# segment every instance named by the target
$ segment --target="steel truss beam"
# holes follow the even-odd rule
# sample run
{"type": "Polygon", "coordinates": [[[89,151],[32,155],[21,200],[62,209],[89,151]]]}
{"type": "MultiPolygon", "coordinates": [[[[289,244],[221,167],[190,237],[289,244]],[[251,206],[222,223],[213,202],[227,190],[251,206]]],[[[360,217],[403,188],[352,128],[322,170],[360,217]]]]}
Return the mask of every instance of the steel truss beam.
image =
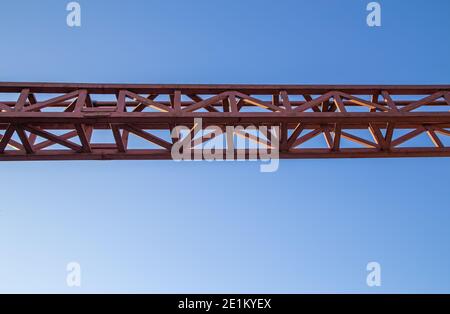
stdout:
{"type": "MultiPolygon", "coordinates": [[[[171,150],[175,142],[184,139],[170,137],[170,131],[181,124],[193,130],[190,135],[199,134],[194,129],[195,118],[202,118],[202,129],[214,125],[224,130],[230,126],[256,126],[279,127],[279,132],[264,135],[236,132],[235,136],[243,136],[254,142],[273,148],[275,139],[279,142],[280,158],[352,158],[375,157],[437,157],[450,156],[450,85],[424,86],[403,86],[385,85],[363,86],[335,85],[150,85],[104,84],[26,83],[0,83],[0,161],[13,160],[91,160],[114,159],[172,159],[171,150]],[[149,147],[137,147],[130,137],[136,137],[147,143],[149,147]],[[100,131],[104,134],[100,143],[93,135],[100,131]]],[[[251,156],[255,151],[237,147],[234,151],[235,156],[251,156]]],[[[191,149],[192,157],[203,155],[196,152],[202,148],[198,145],[191,149]]],[[[226,155],[228,145],[226,140],[223,149],[217,149],[216,153],[226,155]]],[[[213,140],[205,136],[196,139],[200,144],[213,140]]]]}

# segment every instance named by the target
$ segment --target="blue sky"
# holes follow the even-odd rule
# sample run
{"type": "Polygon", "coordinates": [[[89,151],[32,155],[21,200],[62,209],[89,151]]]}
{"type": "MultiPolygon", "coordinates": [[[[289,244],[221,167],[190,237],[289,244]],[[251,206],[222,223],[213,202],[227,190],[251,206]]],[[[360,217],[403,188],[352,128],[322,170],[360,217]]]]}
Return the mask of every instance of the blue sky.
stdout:
{"type": "MultiPolygon", "coordinates": [[[[286,292],[364,292],[450,292],[449,218],[450,196],[448,192],[449,159],[282,160],[276,173],[260,173],[258,162],[174,162],[168,161],[10,162],[0,163],[2,202],[0,206],[0,292],[286,292]],[[78,261],[82,269],[82,287],[73,289],[66,286],[66,263],[78,261]],[[382,268],[382,287],[370,288],[366,285],[366,263],[378,261],[382,268]]],[[[17,0],[0,3],[0,34],[1,38],[0,81],[37,81],[159,83],[422,84],[448,84],[450,70],[449,1],[382,1],[382,27],[369,29],[366,24],[366,1],[252,1],[199,1],[80,1],[82,12],[82,28],[67,28],[65,7],[69,0],[27,1],[17,0]]]]}

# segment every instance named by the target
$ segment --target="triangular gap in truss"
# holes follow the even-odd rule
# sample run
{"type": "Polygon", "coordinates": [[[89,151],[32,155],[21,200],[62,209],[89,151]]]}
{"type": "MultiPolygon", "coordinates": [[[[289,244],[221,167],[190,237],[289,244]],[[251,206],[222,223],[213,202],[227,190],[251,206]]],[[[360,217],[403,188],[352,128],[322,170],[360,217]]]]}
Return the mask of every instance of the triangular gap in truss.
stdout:
{"type": "Polygon", "coordinates": [[[450,128],[444,129],[446,128],[442,129],[442,132],[438,130],[434,130],[435,133],[439,138],[445,147],[450,147],[450,128]],[[443,133],[444,132],[446,133],[443,133]]]}
{"type": "Polygon", "coordinates": [[[46,112],[63,112],[68,109],[69,106],[74,106],[79,96],[79,91],[73,91],[75,92],[60,94],[39,94],[39,98],[35,104],[31,104],[29,100],[26,101],[24,109],[26,112],[30,107],[35,106],[43,105],[47,103],[44,107],[40,108],[35,111],[46,112]]]}
{"type": "Polygon", "coordinates": [[[131,132],[129,132],[128,139],[128,145],[127,149],[163,149],[162,147],[143,138],[131,132]]]}
{"type": "Polygon", "coordinates": [[[321,107],[322,103],[329,101],[332,97],[333,96],[333,92],[328,92],[322,95],[309,95],[305,98],[306,102],[300,105],[294,107],[294,111],[304,112],[309,109],[316,108],[320,109],[321,111],[321,107]]]}
{"type": "MultiPolygon", "coordinates": [[[[238,130],[240,134],[249,134],[253,137],[257,137],[267,140],[267,135],[265,135],[261,128],[264,126],[260,126],[259,128],[256,126],[246,126],[248,127],[236,128],[235,129],[236,133],[238,130]]],[[[271,130],[269,129],[271,128],[267,127],[267,131],[271,130]]]]}
{"type": "MultiPolygon", "coordinates": [[[[202,130],[197,132],[191,141],[192,148],[200,149],[201,148],[208,142],[217,143],[221,141],[223,142],[225,138],[223,135],[224,130],[223,132],[220,128],[206,128],[202,130]]],[[[182,136],[187,136],[185,135],[189,132],[183,132],[182,136]]]]}
{"type": "Polygon", "coordinates": [[[137,136],[147,141],[148,142],[147,147],[151,148],[155,144],[157,148],[170,150],[172,146],[172,139],[170,139],[170,132],[162,130],[154,130],[142,129],[135,126],[129,125],[125,127],[129,131],[129,135],[137,136]]]}
{"type": "MultiPolygon", "coordinates": [[[[214,103],[214,104],[204,107],[200,108],[195,110],[195,112],[212,112],[210,111],[224,112],[224,109],[222,100],[219,100],[214,103]]],[[[203,99],[201,100],[203,101],[209,99],[217,95],[204,94],[195,95],[198,97],[194,99],[196,99],[199,97],[201,98],[197,100],[203,99]]],[[[199,101],[194,101],[193,99],[189,98],[188,101],[191,102],[191,106],[199,101]]]]}
{"type": "Polygon", "coordinates": [[[0,113],[5,112],[9,112],[13,110],[14,106],[14,105],[17,101],[17,100],[20,95],[20,93],[0,93],[0,113]]]}
{"type": "Polygon", "coordinates": [[[343,129],[344,132],[357,136],[366,140],[374,142],[374,139],[371,133],[368,128],[363,128],[365,129],[343,129]]]}
{"type": "MultiPolygon", "coordinates": [[[[16,132],[14,130],[14,132],[8,143],[5,148],[5,151],[17,151],[21,149],[22,149],[22,143],[16,132]]],[[[0,140],[2,139],[5,134],[6,130],[2,130],[1,132],[0,130],[0,140]]]]}
{"type": "MultiPolygon", "coordinates": [[[[371,108],[367,106],[365,106],[360,103],[358,103],[358,100],[361,100],[367,103],[371,103],[372,100],[370,95],[359,95],[355,96],[351,95],[349,95],[355,98],[353,99],[348,99],[344,96],[338,94],[345,105],[345,110],[348,112],[369,112],[371,108]]],[[[335,105],[336,101],[335,97],[331,97],[330,102],[334,105],[335,105]]]]}
{"type": "MultiPolygon", "coordinates": [[[[249,94],[248,96],[252,98],[261,102],[261,104],[273,104],[273,102],[272,95],[255,95],[249,94]]],[[[252,108],[253,110],[252,109],[253,113],[257,107],[258,108],[264,110],[264,112],[267,112],[267,109],[259,107],[253,104],[249,103],[245,105],[248,106],[252,108]]],[[[282,106],[282,103],[281,96],[279,96],[280,98],[279,103],[280,101],[280,106],[282,106]]],[[[237,98],[237,101],[241,100],[239,99],[241,98],[237,98]]]]}
{"type": "MultiPolygon", "coordinates": [[[[18,135],[16,130],[14,130],[14,132],[11,138],[11,140],[15,141],[21,144],[22,144],[22,142],[19,136],[18,135]]],[[[9,146],[8,144],[7,148],[9,146]]]]}
{"type": "Polygon", "coordinates": [[[253,134],[264,140],[269,140],[269,136],[271,138],[278,138],[279,140],[281,129],[278,127],[278,132],[276,128],[278,126],[273,125],[274,126],[268,125],[270,126],[260,126],[259,129],[258,127],[256,132],[253,132],[251,133],[253,134]]]}
{"type": "Polygon", "coordinates": [[[347,104],[345,107],[347,112],[367,112],[373,110],[380,112],[385,112],[389,111],[388,106],[382,101],[382,97],[378,97],[378,101],[372,103],[372,95],[353,95],[345,93],[340,91],[335,91],[333,97],[333,102],[336,102],[336,98],[339,97],[343,103],[347,104]]]}
{"type": "MultiPolygon", "coordinates": [[[[392,137],[392,143],[393,147],[400,147],[405,145],[403,144],[410,141],[404,141],[403,143],[399,144],[398,140],[399,141],[406,137],[409,137],[412,132],[417,132],[418,129],[413,128],[409,129],[394,129],[392,137]]],[[[425,131],[423,131],[422,134],[423,136],[424,134],[426,135],[425,131]]]]}
{"type": "MultiPolygon", "coordinates": [[[[239,111],[245,112],[243,109],[247,107],[252,109],[248,111],[255,112],[277,112],[286,110],[281,106],[279,107],[273,104],[272,101],[271,96],[265,95],[257,95],[245,94],[240,92],[234,91],[229,92],[236,96],[236,100],[238,104],[239,111]]],[[[282,102],[280,98],[280,105],[282,102]]]]}
{"type": "MultiPolygon", "coordinates": [[[[155,99],[154,100],[154,101],[162,103],[166,103],[166,104],[170,102],[170,96],[167,94],[160,94],[158,95],[157,95],[155,99]]],[[[143,97],[145,96],[143,95],[142,95],[143,97]]]]}
{"type": "MultiPolygon", "coordinates": [[[[313,137],[304,142],[299,145],[294,146],[291,148],[328,148],[328,146],[324,137],[324,135],[322,131],[320,131],[313,137]]],[[[311,134],[316,133],[316,130],[306,130],[299,136],[299,140],[302,136],[308,136],[311,134]]]]}
{"type": "MultiPolygon", "coordinates": [[[[205,108],[201,108],[195,111],[196,112],[200,112],[198,113],[205,112],[211,112],[205,108]]],[[[223,107],[213,107],[219,112],[223,112],[223,107]]]]}
{"type": "Polygon", "coordinates": [[[340,148],[371,148],[364,145],[359,142],[355,141],[354,141],[344,137],[341,137],[340,142],[340,148]]]}
{"type": "Polygon", "coordinates": [[[251,134],[249,138],[247,135],[243,134],[239,135],[237,133],[234,137],[233,144],[234,142],[234,147],[237,149],[253,149],[264,148],[267,146],[263,143],[266,143],[265,140],[257,139],[257,135],[251,134]]]}
{"type": "MultiPolygon", "coordinates": [[[[247,95],[256,99],[258,99],[264,102],[272,102],[272,95],[257,95],[249,94],[247,95]]],[[[281,96],[280,99],[281,101],[281,96]]]]}
{"type": "MultiPolygon", "coordinates": [[[[362,106],[355,104],[351,103],[353,104],[347,104],[345,107],[346,111],[349,112],[370,112],[371,108],[370,108],[366,106],[362,106]]],[[[343,101],[349,103],[345,100],[343,100],[343,101]]],[[[380,112],[379,110],[376,111],[380,112]]]]}
{"type": "Polygon", "coordinates": [[[171,132],[170,130],[162,129],[154,129],[148,130],[150,129],[144,129],[144,131],[158,137],[159,138],[166,141],[167,142],[171,142],[172,140],[171,136],[171,132]]]}
{"type": "Polygon", "coordinates": [[[59,144],[54,144],[50,146],[48,146],[42,149],[42,151],[55,150],[71,150],[67,147],[63,146],[59,144]]]}
{"type": "Polygon", "coordinates": [[[239,112],[267,112],[267,111],[261,108],[254,106],[250,105],[247,105],[240,107],[239,112]]]}
{"type": "MultiPolygon", "coordinates": [[[[450,108],[450,98],[446,99],[445,95],[440,96],[442,97],[437,98],[429,103],[420,106],[410,111],[411,112],[449,112],[450,108]]],[[[423,96],[417,100],[415,101],[421,101],[419,100],[424,99],[423,96]]],[[[410,102],[409,105],[410,105],[414,102],[410,102]]]]}
{"type": "Polygon", "coordinates": [[[450,106],[444,105],[429,105],[425,106],[422,106],[410,112],[449,112],[450,110],[450,106]]]}
{"type": "MultiPolygon", "coordinates": [[[[12,144],[13,143],[8,143],[5,148],[5,151],[17,151],[22,150],[20,149],[12,144]]],[[[19,141],[18,143],[17,141],[15,142],[21,145],[22,143],[19,141]]]]}
{"type": "MultiPolygon", "coordinates": [[[[274,138],[278,135],[273,131],[271,136],[268,136],[264,130],[260,128],[246,128],[242,130],[236,129],[234,139],[235,145],[241,146],[235,148],[248,148],[255,149],[259,147],[264,147],[270,146],[271,141],[268,139],[269,137],[274,138]]],[[[267,133],[270,133],[270,128],[267,128],[267,133]]]]}
{"type": "MultiPolygon", "coordinates": [[[[435,110],[443,112],[448,111],[450,103],[450,95],[446,92],[442,91],[438,91],[430,95],[425,96],[423,95],[408,95],[409,101],[406,105],[400,106],[400,111],[411,112],[419,112],[428,111],[435,110]],[[437,106],[432,103],[437,103],[439,102],[442,106],[437,106]]],[[[405,97],[402,98],[405,99],[405,97]]]]}
{"type": "Polygon", "coordinates": [[[341,129],[341,137],[340,148],[377,148],[377,143],[368,129],[341,129]]]}
{"type": "MultiPolygon", "coordinates": [[[[435,146],[430,138],[427,134],[427,132],[424,132],[420,134],[396,146],[396,148],[409,147],[427,147],[431,148],[435,146]]],[[[437,135],[439,139],[441,139],[441,135],[437,135]]],[[[409,130],[412,131],[414,130],[409,130]]]]}
{"type": "Polygon", "coordinates": [[[318,109],[309,108],[306,110],[302,112],[321,112],[322,108],[321,110],[321,106],[317,106],[319,107],[315,107],[318,109]]]}
{"type": "Polygon", "coordinates": [[[416,129],[394,129],[393,134],[393,135],[392,139],[394,140],[403,136],[415,130],[416,129]]]}
{"type": "MultiPolygon", "coordinates": [[[[345,94],[349,95],[357,101],[358,100],[362,100],[368,102],[372,102],[372,96],[374,95],[368,94],[365,95],[363,94],[354,95],[345,93],[340,94],[338,91],[338,93],[341,97],[342,98],[346,99],[347,98],[343,95],[345,94]]],[[[381,95],[378,98],[378,102],[381,102],[383,98],[381,95]]],[[[351,100],[350,98],[349,100],[351,100]]]]}

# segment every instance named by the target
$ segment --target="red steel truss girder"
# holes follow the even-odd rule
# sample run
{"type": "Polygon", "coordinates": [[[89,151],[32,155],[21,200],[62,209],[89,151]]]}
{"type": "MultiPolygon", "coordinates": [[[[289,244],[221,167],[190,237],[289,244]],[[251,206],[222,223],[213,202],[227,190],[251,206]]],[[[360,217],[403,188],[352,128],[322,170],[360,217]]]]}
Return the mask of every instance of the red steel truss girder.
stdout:
{"type": "MultiPolygon", "coordinates": [[[[168,85],[110,84],[24,83],[0,83],[0,160],[145,159],[171,159],[171,147],[175,138],[170,141],[150,133],[154,130],[170,130],[176,126],[183,125],[192,128],[195,118],[202,118],[203,129],[212,124],[224,128],[228,126],[279,126],[280,158],[338,158],[379,157],[415,157],[450,156],[450,147],[446,146],[443,137],[450,136],[450,85],[418,86],[374,85],[370,86],[332,85],[168,85]],[[159,148],[137,149],[127,143],[130,133],[142,138],[159,148]],[[92,143],[92,133],[97,130],[110,130],[108,142],[92,143]],[[319,135],[324,135],[325,147],[307,148],[302,147],[319,135]],[[426,133],[430,141],[424,148],[409,142],[426,133]],[[354,133],[355,130],[368,130],[369,137],[354,133]],[[356,147],[344,147],[343,140],[356,143],[356,147]],[[108,95],[116,100],[95,99],[99,95],[108,95]],[[65,134],[55,134],[52,130],[66,130],[65,134]],[[54,145],[60,145],[59,149],[53,149],[54,145]]],[[[259,143],[267,140],[247,134],[259,143]]],[[[253,154],[252,150],[246,150],[244,154],[253,154]]],[[[235,154],[242,152],[237,148],[235,154]]]]}

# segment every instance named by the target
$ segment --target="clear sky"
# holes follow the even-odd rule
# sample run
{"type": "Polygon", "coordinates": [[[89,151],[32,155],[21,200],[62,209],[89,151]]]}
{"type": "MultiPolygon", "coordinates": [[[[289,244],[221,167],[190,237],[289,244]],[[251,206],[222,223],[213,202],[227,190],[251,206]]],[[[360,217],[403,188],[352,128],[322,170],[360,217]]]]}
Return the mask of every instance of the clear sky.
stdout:
{"type": "MultiPolygon", "coordinates": [[[[448,187],[450,159],[282,160],[276,173],[260,173],[258,162],[179,162],[165,161],[0,162],[0,292],[261,292],[364,292],[450,292],[450,195],[448,187]],[[83,286],[74,289],[66,286],[66,264],[75,261],[81,264],[83,286]],[[366,286],[366,264],[373,260],[382,266],[382,287],[366,286]]],[[[261,0],[119,1],[81,0],[82,25],[79,29],[66,26],[66,0],[33,1],[15,0],[0,2],[0,81],[38,81],[156,83],[425,84],[450,84],[450,52],[450,2],[446,0],[379,1],[382,7],[382,27],[370,28],[366,25],[366,0],[265,1],[261,0]]]]}

